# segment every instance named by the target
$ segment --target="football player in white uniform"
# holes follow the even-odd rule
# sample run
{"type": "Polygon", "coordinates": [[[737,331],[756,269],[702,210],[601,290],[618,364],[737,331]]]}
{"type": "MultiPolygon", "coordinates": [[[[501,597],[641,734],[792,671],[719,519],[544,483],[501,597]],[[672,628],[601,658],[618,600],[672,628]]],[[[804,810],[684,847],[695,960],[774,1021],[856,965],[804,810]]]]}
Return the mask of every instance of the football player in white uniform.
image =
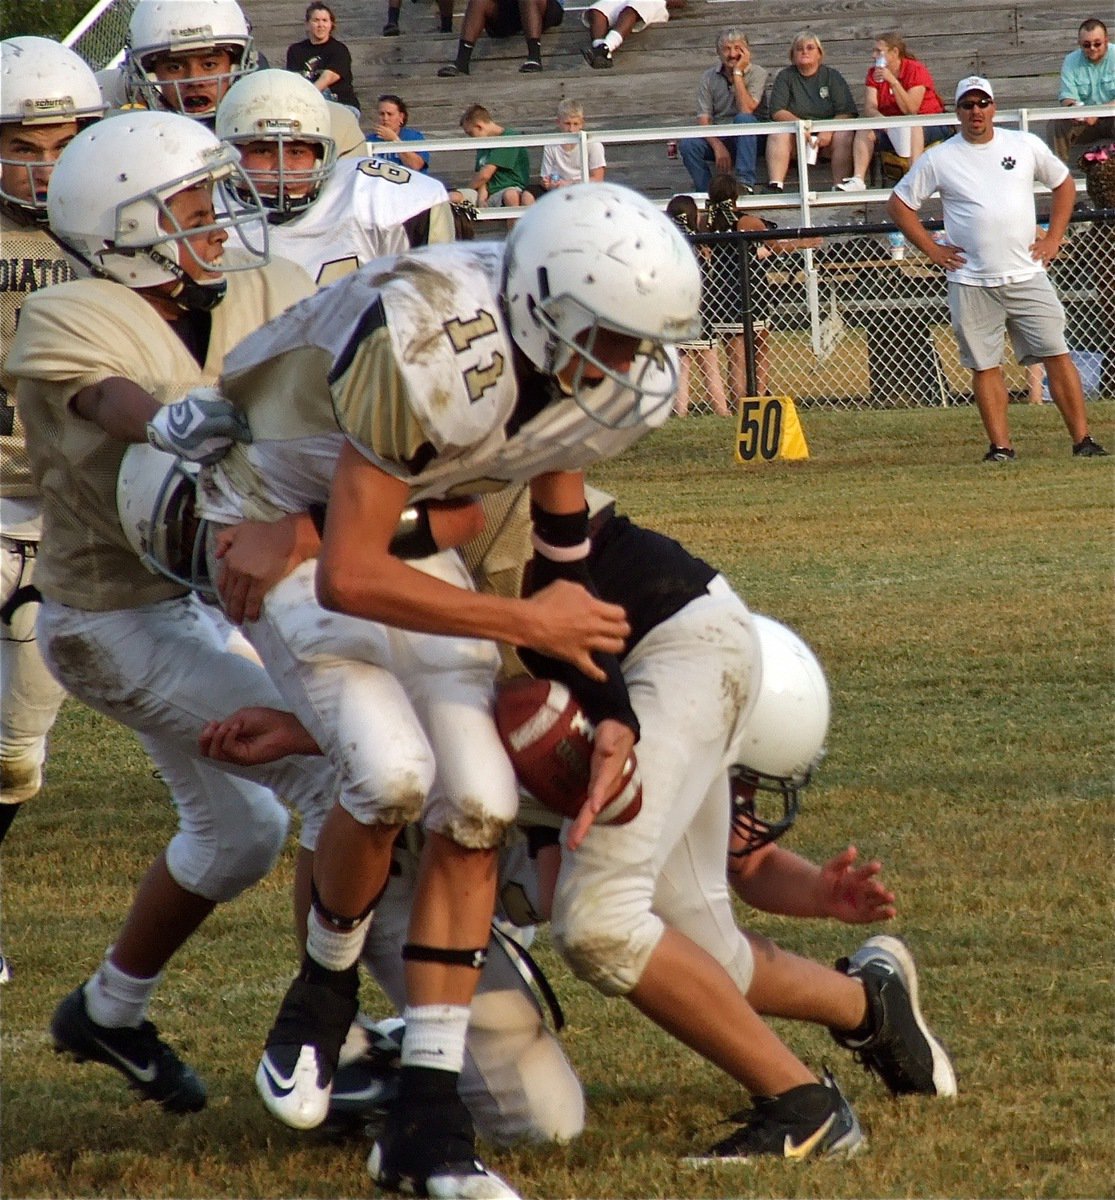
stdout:
{"type": "MultiPolygon", "coordinates": [[[[100,117],[104,109],[93,72],[76,53],[47,38],[17,37],[0,42],[0,234],[4,244],[0,274],[0,340],[5,354],[14,336],[21,305],[28,294],[73,277],[71,269],[46,228],[46,186],[58,156],[83,126],[100,117]]],[[[0,647],[0,842],[23,804],[40,790],[47,737],[65,694],[42,664],[35,639],[36,594],[32,576],[41,530],[41,506],[27,460],[22,428],[15,411],[12,380],[0,373],[0,647]]],[[[7,964],[0,953],[0,983],[7,979],[7,964]]]]}
{"type": "MultiPolygon", "coordinates": [[[[587,521],[580,467],[626,448],[666,419],[677,376],[674,343],[696,326],[700,279],[692,253],[669,221],[641,196],[611,184],[565,189],[516,225],[505,245],[434,245],[363,267],[246,340],[226,364],[220,391],[250,427],[250,445],[225,432],[229,453],[202,475],[199,509],[215,522],[272,521],[329,502],[320,553],[269,591],[246,631],[292,707],[342,775],[342,796],[325,821],[316,848],[306,957],[269,1037],[256,1082],[271,1112],[298,1128],[323,1121],[341,1043],[356,1011],[357,959],[399,826],[422,817],[428,834],[407,948],[407,1021],[400,1100],[368,1163],[379,1182],[448,1196],[507,1196],[511,1190],[474,1160],[474,1134],[457,1092],[471,999],[487,942],[495,885],[495,849],[518,809],[515,780],[490,716],[497,640],[536,647],[572,662],[595,683],[599,726],[589,804],[600,805],[615,785],[638,731],[616,664],[593,661],[620,648],[628,627],[618,606],[601,604],[583,587],[587,521]],[[477,595],[457,554],[439,551],[419,517],[396,554],[389,548],[405,508],[419,499],[450,499],[514,481],[532,481],[538,591],[526,600],[477,595]]],[[[245,615],[235,581],[225,580],[234,620],[245,615]]]]}
{"type": "Polygon", "coordinates": [[[367,157],[338,162],[327,101],[308,79],[284,70],[263,70],[235,82],[218,107],[215,129],[219,137],[239,147],[242,166],[269,212],[272,251],[301,264],[320,286],[331,283],[372,259],[401,252],[415,245],[452,240],[453,224],[446,191],[440,182],[395,163],[367,157]]]}
{"type": "Polygon", "coordinates": [[[281,771],[220,772],[198,754],[196,736],[227,694],[278,696],[260,665],[224,651],[224,637],[185,585],[152,573],[137,557],[117,517],[117,476],[129,442],[155,441],[164,451],[191,437],[189,426],[166,426],[164,405],[195,385],[215,380],[228,350],[261,323],[314,290],[301,268],[242,250],[224,250],[229,230],[250,223],[265,231],[262,206],[234,202],[223,217],[215,216],[211,191],[238,174],[237,154],[201,124],[177,114],[134,111],[97,123],[74,138],[58,161],[48,194],[49,225],[84,277],[28,296],[8,359],[35,484],[43,497],[43,540],[35,578],[43,597],[38,620],[39,647],[49,668],[70,693],[135,731],[173,793],[179,829],[142,880],[126,921],[93,977],[60,1002],[51,1029],[57,1047],[116,1068],[139,1091],[171,1112],[195,1111],[205,1103],[205,1088],[144,1017],[166,962],[218,903],[231,899],[270,870],[284,842],[288,816],[269,788],[300,804],[322,806],[332,797],[330,781],[319,765],[290,760],[281,771]]]}
{"type": "Polygon", "coordinates": [[[221,98],[236,79],[257,69],[258,57],[248,21],[235,0],[139,0],[130,16],[128,37],[122,69],[128,93],[151,111],[174,111],[196,119],[212,121],[221,98]]]}
{"type": "MultiPolygon", "coordinates": [[[[741,1128],[696,1159],[703,1161],[786,1153],[786,1135],[801,1154],[852,1154],[863,1144],[857,1119],[831,1078],[821,1083],[762,1019],[773,1014],[828,1025],[841,1044],[856,1051],[895,1094],[955,1095],[952,1064],[919,1013],[916,965],[898,939],[874,939],[839,972],[785,953],[761,936],[741,933],[734,920],[725,875],[730,822],[735,811],[732,881],[747,901],[769,911],[857,920],[891,916],[888,894],[872,882],[877,865],[856,870],[854,850],[836,858],[824,871],[772,845],[797,814],[797,794],[821,756],[828,725],[828,692],[821,666],[801,640],[779,623],[750,614],[721,576],[674,541],[615,515],[611,498],[593,494],[591,573],[598,595],[623,607],[633,629],[620,658],[641,734],[638,755],[643,784],[643,809],[631,823],[570,832],[574,852],[562,855],[552,914],[554,941],[576,973],[607,995],[624,995],[662,1027],[727,1071],[757,1099],[741,1128]]],[[[511,512],[484,558],[484,571],[527,557],[511,512]]],[[[525,647],[518,652],[529,668],[583,690],[576,672],[525,647]]],[[[502,1085],[510,1112],[514,1077],[490,1064],[487,1074],[502,1085]]],[[[490,1031],[479,1052],[493,1054],[490,1031]]],[[[461,549],[467,562],[475,552],[471,543],[461,549]]]]}
{"type": "MultiPolygon", "coordinates": [[[[724,1003],[719,971],[694,952],[698,946],[724,966],[741,993],[726,1001],[724,1017],[704,1003],[692,1020],[683,1006],[671,1012],[671,1031],[701,1050],[715,1032],[741,1058],[762,1056],[744,994],[760,1013],[822,1023],[896,1093],[955,1094],[955,1080],[947,1055],[928,1029],[919,1009],[916,964],[898,938],[876,936],[835,970],[785,952],[762,936],[737,930],[725,884],[726,860],[732,885],[753,908],[790,915],[865,923],[893,918],[893,895],[878,882],[879,863],[859,864],[851,847],[820,868],[775,844],[797,816],[798,796],[823,752],[830,708],[824,674],[808,647],[785,626],[743,609],[714,570],[671,540],[615,515],[612,498],[593,493],[591,573],[601,596],[623,605],[633,628],[623,667],[644,732],[640,750],[645,808],[617,842],[647,841],[661,868],[652,885],[651,911],[676,939],[691,939],[699,986],[724,1003]],[[663,765],[648,737],[670,729],[664,748],[680,776],[712,781],[688,825],[681,795],[654,786],[663,765]],[[733,611],[753,644],[742,652],[750,664],[746,690],[721,688],[735,638],[710,636],[724,627],[716,608],[733,611]],[[726,769],[725,748],[740,758],[726,769]]],[[[480,1129],[493,1141],[566,1139],[580,1128],[583,1099],[567,1062],[513,965],[515,950],[497,936],[473,1003],[461,1091],[480,1129]]],[[[852,1153],[862,1144],[857,1120],[837,1091],[814,1080],[760,1099],[742,1127],[703,1158],[710,1159],[785,1153],[785,1137],[814,1154],[852,1153]]],[[[521,506],[507,506],[508,491],[485,502],[487,530],[460,551],[482,587],[515,594],[529,552],[529,523],[521,506]]],[[[401,947],[415,882],[414,850],[406,839],[395,846],[396,866],[369,932],[362,958],[397,1005],[403,993],[401,947]]],[[[513,849],[501,856],[500,895],[503,911],[521,925],[549,914],[558,838],[553,816],[533,806],[519,820],[549,824],[529,829],[539,868],[533,872],[513,849]]],[[[216,757],[250,761],[255,740],[290,725],[288,751],[306,750],[293,716],[252,711],[205,732],[216,757]]],[[[375,1053],[338,1073],[333,1104],[338,1117],[358,1110],[362,1096],[382,1108],[390,1078],[375,1053]]],[[[611,904],[598,919],[612,962],[595,974],[629,972],[628,915],[599,882],[599,860],[590,860],[584,885],[611,904]]],[[[633,890],[641,892],[649,873],[646,853],[612,846],[633,890]]],[[[674,998],[652,982],[637,985],[664,1007],[674,998]]]]}
{"type": "MultiPolygon", "coordinates": [[[[122,95],[132,104],[156,111],[175,111],[213,126],[218,103],[236,80],[255,71],[259,63],[250,24],[236,0],[138,0],[131,14],[125,57],[117,80],[102,78],[102,89],[108,106],[118,106],[122,95]]],[[[367,156],[368,145],[354,112],[345,105],[327,101],[332,134],[340,158],[367,156]]]]}

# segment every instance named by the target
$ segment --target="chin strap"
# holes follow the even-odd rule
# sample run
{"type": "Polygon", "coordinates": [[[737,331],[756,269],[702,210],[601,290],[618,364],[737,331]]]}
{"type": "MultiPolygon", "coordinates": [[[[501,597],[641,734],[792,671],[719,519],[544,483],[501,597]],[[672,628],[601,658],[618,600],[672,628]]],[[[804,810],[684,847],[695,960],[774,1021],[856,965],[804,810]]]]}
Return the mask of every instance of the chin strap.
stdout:
{"type": "Polygon", "coordinates": [[[227,290],[227,280],[222,278],[210,284],[203,284],[191,278],[178,263],[152,248],[147,248],[144,252],[155,264],[174,276],[177,285],[168,298],[178,307],[184,311],[212,312],[224,298],[227,290]]]}
{"type": "MultiPolygon", "coordinates": [[[[153,262],[173,276],[177,287],[166,298],[183,311],[209,312],[214,310],[224,298],[227,290],[227,280],[223,278],[211,284],[202,284],[190,278],[178,264],[152,248],[145,248],[137,252],[145,254],[153,262]]],[[[50,236],[67,254],[82,264],[94,278],[104,279],[127,286],[83,252],[62,237],[52,231],[50,236]]],[[[137,292],[148,289],[136,288],[137,292]]]]}

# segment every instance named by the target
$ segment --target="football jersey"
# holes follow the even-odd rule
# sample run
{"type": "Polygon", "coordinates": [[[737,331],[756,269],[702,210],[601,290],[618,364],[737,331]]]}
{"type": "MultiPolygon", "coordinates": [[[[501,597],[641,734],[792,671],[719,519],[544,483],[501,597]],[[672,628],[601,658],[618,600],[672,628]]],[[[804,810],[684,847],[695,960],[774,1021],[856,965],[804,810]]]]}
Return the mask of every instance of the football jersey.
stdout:
{"type": "MultiPolygon", "coordinates": [[[[608,428],[587,414],[547,376],[515,364],[516,352],[505,323],[500,295],[504,248],[498,243],[468,243],[427,247],[361,268],[259,330],[229,355],[220,385],[225,396],[245,412],[253,435],[251,444],[238,444],[202,477],[201,506],[205,515],[221,520],[268,519],[327,500],[337,457],[345,437],[382,470],[408,484],[412,499],[442,498],[495,490],[549,471],[576,470],[622,451],[669,416],[668,401],[641,417],[633,390],[607,379],[591,389],[593,408],[618,429],[608,428]],[[527,404],[535,415],[510,432],[508,426],[527,404]]],[[[647,366],[647,380],[660,388],[667,379],[666,368],[638,357],[630,369],[635,377],[647,366]]]]}
{"type": "MultiPolygon", "coordinates": [[[[2,346],[3,368],[0,378],[0,497],[30,499],[37,495],[27,459],[22,428],[14,404],[15,381],[9,377],[5,361],[15,335],[20,309],[27,296],[41,289],[73,279],[73,272],[58,246],[43,226],[21,224],[0,207],[0,342],[2,346]]],[[[10,525],[5,513],[5,529],[10,525]]]]}
{"type": "Polygon", "coordinates": [[[373,158],[340,161],[315,202],[302,214],[284,223],[268,226],[271,251],[298,263],[322,286],[333,282],[373,259],[402,253],[410,247],[404,222],[431,209],[431,242],[452,240],[452,217],[445,188],[440,182],[402,166],[373,158]]]}
{"type": "MultiPolygon", "coordinates": [[[[163,403],[173,402],[191,388],[216,382],[227,351],[255,328],[313,290],[312,282],[298,266],[276,259],[266,267],[227,274],[227,294],[211,315],[211,328],[204,366],[196,362],[171,324],[134,290],[108,280],[80,279],[32,295],[24,302],[19,329],[8,358],[8,370],[18,379],[17,408],[24,423],[31,470],[43,500],[43,542],[36,564],[36,583],[45,595],[70,606],[97,611],[135,607],[183,594],[184,588],[145,569],[129,544],[117,517],[116,482],[126,444],[106,434],[96,423],[79,417],[70,403],[76,392],[113,377],[127,377],[163,403]]],[[[239,252],[226,250],[226,261],[239,252]]]]}

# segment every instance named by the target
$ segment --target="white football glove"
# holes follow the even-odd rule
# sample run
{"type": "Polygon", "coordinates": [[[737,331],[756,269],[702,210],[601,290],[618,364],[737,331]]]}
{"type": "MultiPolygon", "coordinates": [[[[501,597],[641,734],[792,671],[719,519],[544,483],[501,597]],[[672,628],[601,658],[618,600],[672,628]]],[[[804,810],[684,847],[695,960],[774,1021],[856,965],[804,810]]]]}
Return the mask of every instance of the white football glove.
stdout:
{"type": "Polygon", "coordinates": [[[246,418],[213,388],[201,388],[193,391],[177,402],[162,407],[147,424],[148,441],[156,448],[202,465],[214,463],[224,456],[234,442],[251,442],[252,436],[246,418]]]}

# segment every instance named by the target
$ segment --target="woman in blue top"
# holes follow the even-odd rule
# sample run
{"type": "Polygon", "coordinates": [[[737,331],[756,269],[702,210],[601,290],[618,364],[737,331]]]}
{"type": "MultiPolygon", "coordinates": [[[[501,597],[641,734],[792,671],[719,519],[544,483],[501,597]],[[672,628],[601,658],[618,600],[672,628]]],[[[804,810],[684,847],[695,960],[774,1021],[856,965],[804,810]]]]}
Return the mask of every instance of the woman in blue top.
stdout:
{"type": "MultiPolygon", "coordinates": [[[[403,99],[396,94],[384,94],[379,96],[376,123],[368,138],[369,143],[420,141],[426,136],[421,132],[408,127],[408,108],[403,99]]],[[[376,151],[376,157],[403,165],[415,171],[423,172],[429,169],[429,153],[399,150],[396,154],[376,151]]]]}

